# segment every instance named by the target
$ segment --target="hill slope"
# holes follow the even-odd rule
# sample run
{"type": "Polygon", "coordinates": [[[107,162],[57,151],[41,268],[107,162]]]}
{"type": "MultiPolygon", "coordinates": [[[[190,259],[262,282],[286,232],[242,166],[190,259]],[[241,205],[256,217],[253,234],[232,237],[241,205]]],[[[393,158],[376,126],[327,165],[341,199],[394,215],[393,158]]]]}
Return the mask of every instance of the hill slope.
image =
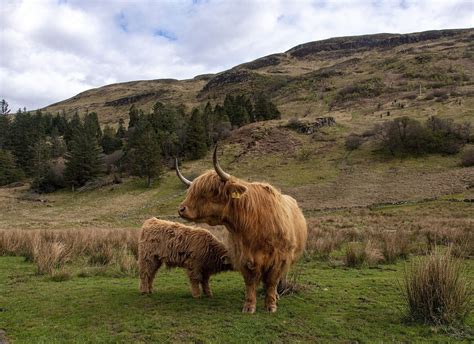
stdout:
{"type": "Polygon", "coordinates": [[[148,111],[156,101],[184,104],[189,107],[197,106],[208,100],[221,101],[225,95],[232,92],[252,94],[264,92],[277,104],[285,117],[316,115],[337,110],[350,110],[363,105],[367,111],[383,110],[382,105],[402,99],[406,102],[426,106],[437,100],[441,102],[449,101],[449,97],[463,96],[471,98],[474,93],[474,29],[433,31],[409,34],[382,34],[335,38],[298,45],[283,53],[273,54],[235,67],[221,73],[198,76],[193,79],[180,81],[169,79],[137,81],[109,85],[83,92],[67,100],[49,106],[44,109],[53,113],[65,110],[67,113],[91,111],[97,112],[103,123],[116,123],[119,117],[126,118],[131,104],[148,111]]]}

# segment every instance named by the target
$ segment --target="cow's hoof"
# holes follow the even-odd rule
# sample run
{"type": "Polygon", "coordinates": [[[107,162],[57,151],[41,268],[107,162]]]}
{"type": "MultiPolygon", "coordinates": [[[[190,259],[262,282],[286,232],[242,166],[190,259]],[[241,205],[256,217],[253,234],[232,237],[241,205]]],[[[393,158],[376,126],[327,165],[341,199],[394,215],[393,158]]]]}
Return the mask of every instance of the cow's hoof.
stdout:
{"type": "Polygon", "coordinates": [[[254,305],[246,305],[248,304],[244,305],[243,310],[242,308],[242,313],[247,313],[252,314],[256,312],[256,306],[254,305]]]}
{"type": "Polygon", "coordinates": [[[275,313],[277,310],[277,306],[275,305],[268,305],[270,306],[266,306],[266,310],[270,313],[275,313]]]}

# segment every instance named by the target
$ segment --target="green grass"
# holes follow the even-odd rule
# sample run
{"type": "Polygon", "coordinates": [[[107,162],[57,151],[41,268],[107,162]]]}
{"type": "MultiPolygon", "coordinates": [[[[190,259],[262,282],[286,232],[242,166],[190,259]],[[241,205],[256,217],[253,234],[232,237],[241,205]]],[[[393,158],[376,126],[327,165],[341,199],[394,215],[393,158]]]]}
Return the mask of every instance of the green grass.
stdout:
{"type": "MultiPolygon", "coordinates": [[[[243,296],[243,283],[239,273],[233,272],[214,276],[211,282],[215,297],[211,299],[192,300],[184,271],[178,269],[160,271],[155,282],[155,293],[150,296],[139,295],[137,278],[77,277],[61,282],[54,282],[44,277],[36,276],[32,265],[16,257],[0,257],[0,285],[2,289],[0,296],[0,328],[5,329],[9,339],[16,343],[99,342],[217,342],[235,343],[240,342],[328,342],[435,342],[442,343],[462,339],[466,342],[473,339],[465,334],[462,338],[456,338],[442,330],[408,323],[404,320],[403,301],[399,289],[404,263],[385,266],[379,269],[356,269],[334,268],[325,263],[313,262],[302,262],[299,267],[301,271],[300,280],[308,288],[298,294],[281,297],[277,314],[268,314],[263,311],[263,296],[259,294],[257,315],[240,314],[243,296]]],[[[474,326],[474,316],[468,317],[467,326],[474,326]]],[[[474,264],[469,261],[471,277],[474,264]]]]}

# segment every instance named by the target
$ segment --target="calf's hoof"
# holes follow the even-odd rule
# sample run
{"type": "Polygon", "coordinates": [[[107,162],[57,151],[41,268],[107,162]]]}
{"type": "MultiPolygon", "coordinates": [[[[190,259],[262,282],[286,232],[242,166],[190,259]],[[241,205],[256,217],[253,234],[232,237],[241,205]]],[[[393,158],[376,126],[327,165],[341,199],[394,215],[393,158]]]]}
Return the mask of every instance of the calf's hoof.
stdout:
{"type": "Polygon", "coordinates": [[[252,314],[256,312],[256,307],[255,305],[245,304],[242,310],[242,313],[245,313],[252,314]]]}

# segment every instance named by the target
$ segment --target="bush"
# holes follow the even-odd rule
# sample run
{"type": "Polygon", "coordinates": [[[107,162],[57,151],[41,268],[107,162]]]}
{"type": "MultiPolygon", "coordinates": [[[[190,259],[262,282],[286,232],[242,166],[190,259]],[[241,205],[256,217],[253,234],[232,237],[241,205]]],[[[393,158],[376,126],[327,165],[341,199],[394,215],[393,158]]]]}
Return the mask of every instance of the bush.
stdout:
{"type": "Polygon", "coordinates": [[[469,167],[474,166],[474,148],[470,148],[464,152],[461,158],[461,165],[464,167],[469,167]]]}
{"type": "Polygon", "coordinates": [[[469,141],[470,133],[471,129],[469,123],[461,124],[454,123],[453,121],[436,117],[430,117],[424,126],[418,121],[405,116],[376,125],[374,129],[376,137],[379,141],[381,149],[389,152],[393,155],[400,154],[407,154],[418,155],[430,153],[455,154],[461,149],[462,145],[469,141]]]}
{"type": "Polygon", "coordinates": [[[376,77],[365,80],[360,81],[351,85],[349,85],[341,89],[337,94],[335,100],[339,102],[342,102],[350,100],[354,100],[359,98],[368,97],[375,97],[381,95],[385,87],[383,82],[380,78],[376,77]]]}
{"type": "Polygon", "coordinates": [[[352,151],[358,149],[362,144],[364,140],[363,139],[363,138],[355,134],[351,134],[346,138],[345,143],[345,148],[350,151],[352,151]]]}
{"type": "Polygon", "coordinates": [[[64,179],[64,161],[61,159],[55,163],[50,165],[45,176],[38,180],[35,179],[34,184],[33,182],[32,188],[36,191],[42,193],[50,193],[65,187],[66,183],[64,179]]]}
{"type": "Polygon", "coordinates": [[[466,278],[464,269],[460,262],[451,256],[449,251],[443,254],[436,250],[427,256],[413,262],[405,272],[404,287],[404,294],[407,305],[407,310],[410,318],[414,320],[437,325],[462,323],[471,310],[471,304],[472,290],[466,278]]]}

